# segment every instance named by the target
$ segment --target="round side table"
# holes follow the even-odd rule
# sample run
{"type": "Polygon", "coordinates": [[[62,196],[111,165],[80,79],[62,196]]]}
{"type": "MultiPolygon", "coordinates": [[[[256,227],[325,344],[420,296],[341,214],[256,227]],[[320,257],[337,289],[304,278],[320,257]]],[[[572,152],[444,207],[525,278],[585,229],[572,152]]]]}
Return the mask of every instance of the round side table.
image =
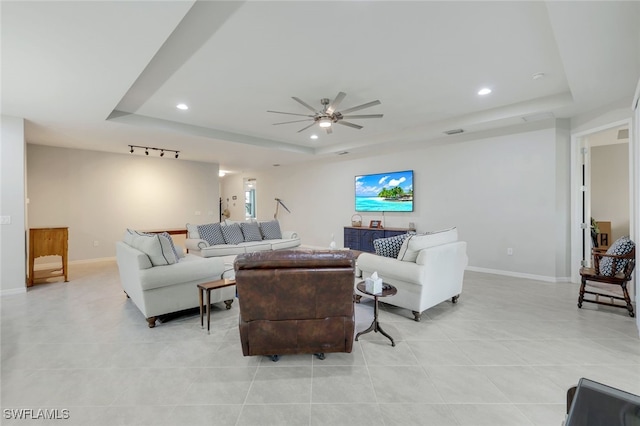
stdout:
{"type": "Polygon", "coordinates": [[[393,347],[396,345],[392,337],[381,328],[378,321],[378,298],[390,296],[397,294],[397,288],[390,284],[383,283],[383,289],[381,293],[371,293],[366,290],[365,282],[361,281],[356,286],[357,289],[363,293],[374,297],[374,318],[372,323],[369,328],[356,334],[355,341],[358,341],[359,336],[368,333],[372,331],[379,332],[390,340],[393,347]]]}

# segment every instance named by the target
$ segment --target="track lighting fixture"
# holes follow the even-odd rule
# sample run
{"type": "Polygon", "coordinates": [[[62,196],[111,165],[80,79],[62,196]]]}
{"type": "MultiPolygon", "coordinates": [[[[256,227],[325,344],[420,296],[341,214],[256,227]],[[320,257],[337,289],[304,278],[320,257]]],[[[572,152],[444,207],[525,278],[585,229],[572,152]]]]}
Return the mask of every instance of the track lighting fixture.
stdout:
{"type": "Polygon", "coordinates": [[[149,156],[149,150],[160,151],[160,157],[164,157],[166,151],[175,153],[175,158],[178,159],[179,155],[179,151],[170,149],[163,148],[149,147],[133,145],[128,145],[130,149],[129,151],[132,155],[134,152],[134,148],[137,148],[144,149],[145,155],[149,156]]]}

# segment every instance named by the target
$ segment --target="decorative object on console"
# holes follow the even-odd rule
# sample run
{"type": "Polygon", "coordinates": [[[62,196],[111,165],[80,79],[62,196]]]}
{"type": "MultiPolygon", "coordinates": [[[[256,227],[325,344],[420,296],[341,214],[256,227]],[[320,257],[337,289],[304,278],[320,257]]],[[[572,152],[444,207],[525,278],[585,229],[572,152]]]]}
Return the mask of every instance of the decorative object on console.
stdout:
{"type": "Polygon", "coordinates": [[[354,214],[351,218],[351,226],[355,227],[359,227],[362,226],[362,216],[358,214],[354,214]]]}
{"type": "Polygon", "coordinates": [[[384,173],[380,173],[355,176],[355,211],[360,212],[409,212],[413,211],[413,197],[414,193],[413,180],[413,170],[384,173]]]}
{"type": "Polygon", "coordinates": [[[331,241],[329,247],[329,248],[333,250],[337,248],[337,245],[334,238],[334,234],[331,234],[331,241]]]}
{"type": "Polygon", "coordinates": [[[369,226],[369,228],[382,229],[382,225],[380,220],[371,220],[369,226]]]}

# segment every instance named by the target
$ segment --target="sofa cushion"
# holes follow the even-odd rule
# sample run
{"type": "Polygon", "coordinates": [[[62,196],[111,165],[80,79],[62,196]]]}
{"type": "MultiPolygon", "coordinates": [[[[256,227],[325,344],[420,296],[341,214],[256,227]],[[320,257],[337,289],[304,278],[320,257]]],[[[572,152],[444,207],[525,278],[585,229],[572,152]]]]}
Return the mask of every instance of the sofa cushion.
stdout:
{"type": "Polygon", "coordinates": [[[244,222],[240,224],[240,225],[243,236],[245,242],[256,241],[262,241],[262,236],[258,222],[244,222]]]}
{"type": "Polygon", "coordinates": [[[194,239],[201,239],[201,238],[198,231],[198,225],[194,224],[187,223],[186,225],[187,231],[187,238],[194,239]]]}
{"type": "Polygon", "coordinates": [[[238,244],[244,241],[244,237],[240,227],[237,223],[233,223],[226,226],[222,226],[221,228],[224,239],[227,244],[238,244]]]}
{"type": "Polygon", "coordinates": [[[282,233],[279,224],[278,220],[271,220],[273,221],[260,222],[260,229],[264,240],[278,239],[282,239],[282,233]]]}
{"type": "MultiPolygon", "coordinates": [[[[634,249],[635,245],[633,241],[627,236],[623,236],[615,241],[606,252],[606,254],[613,255],[627,255],[634,249]]],[[[622,273],[628,263],[628,260],[618,260],[616,264],[616,270],[612,272],[614,260],[615,259],[607,257],[602,257],[600,264],[600,275],[612,276],[621,273],[622,273]]]]}
{"type": "Polygon", "coordinates": [[[300,246],[301,242],[299,238],[295,237],[295,238],[278,239],[270,240],[263,241],[270,244],[272,250],[278,250],[292,248],[300,246]]]}
{"type": "MultiPolygon", "coordinates": [[[[194,255],[188,254],[180,263],[166,267],[148,268],[139,272],[141,290],[148,290],[178,285],[183,283],[212,281],[219,279],[224,270],[224,262],[222,258],[204,258],[194,255]]],[[[196,286],[194,283],[193,288],[193,294],[197,296],[196,286]]]]}
{"type": "Polygon", "coordinates": [[[139,232],[137,231],[127,230],[131,237],[125,237],[125,242],[131,241],[128,244],[146,254],[149,258],[153,266],[157,266],[170,265],[178,262],[178,260],[171,247],[172,243],[171,240],[160,234],[151,234],[139,232]]]}
{"type": "Polygon", "coordinates": [[[403,242],[397,258],[399,260],[410,262],[415,262],[418,256],[418,252],[424,249],[435,246],[453,242],[458,240],[457,228],[454,227],[449,229],[423,234],[410,235],[403,242]]]}
{"type": "Polygon", "coordinates": [[[221,226],[220,223],[207,223],[209,224],[198,225],[197,229],[199,236],[199,238],[205,240],[209,245],[226,244],[225,240],[221,230],[221,226]]]}
{"type": "Polygon", "coordinates": [[[245,249],[245,253],[249,253],[261,251],[271,251],[271,244],[267,241],[253,241],[249,242],[245,242],[238,244],[245,249]]]}
{"type": "Polygon", "coordinates": [[[205,257],[215,257],[235,255],[242,254],[246,252],[245,248],[241,245],[227,244],[223,244],[219,245],[211,246],[201,249],[200,251],[200,256],[205,257]]]}
{"type": "Polygon", "coordinates": [[[177,261],[178,261],[185,256],[183,249],[181,248],[176,247],[175,242],[174,242],[172,237],[171,236],[168,232],[163,232],[159,235],[166,237],[169,241],[173,252],[176,257],[177,261]]]}
{"type": "Polygon", "coordinates": [[[373,240],[373,244],[376,254],[380,256],[388,257],[393,258],[397,258],[400,250],[405,239],[406,239],[412,234],[404,234],[386,238],[380,238],[373,240]]]}

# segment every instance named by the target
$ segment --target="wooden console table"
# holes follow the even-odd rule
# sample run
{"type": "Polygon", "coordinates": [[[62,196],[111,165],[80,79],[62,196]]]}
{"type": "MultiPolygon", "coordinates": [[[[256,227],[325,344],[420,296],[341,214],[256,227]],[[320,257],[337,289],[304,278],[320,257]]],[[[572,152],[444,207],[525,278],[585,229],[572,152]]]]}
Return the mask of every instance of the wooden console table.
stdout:
{"type": "Polygon", "coordinates": [[[57,277],[64,277],[64,281],[68,282],[68,227],[61,227],[59,228],[31,228],[29,234],[29,272],[27,286],[34,286],[34,279],[43,279],[57,277]],[[38,277],[35,276],[34,267],[34,263],[35,259],[42,256],[61,256],[62,260],[62,268],[55,268],[42,271],[38,271],[38,277]]]}

